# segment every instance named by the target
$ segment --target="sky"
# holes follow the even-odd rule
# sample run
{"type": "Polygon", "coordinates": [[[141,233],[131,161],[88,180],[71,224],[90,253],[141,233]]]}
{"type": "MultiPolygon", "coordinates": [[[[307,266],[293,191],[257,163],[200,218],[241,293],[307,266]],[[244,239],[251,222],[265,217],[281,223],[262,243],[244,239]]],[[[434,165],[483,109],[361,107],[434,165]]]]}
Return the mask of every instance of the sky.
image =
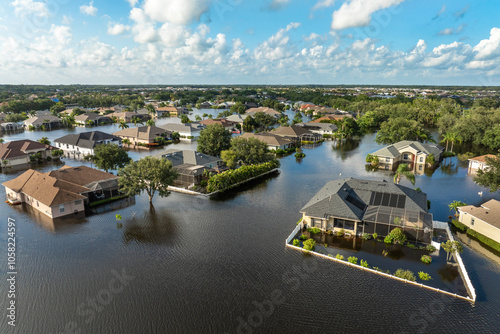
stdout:
{"type": "Polygon", "coordinates": [[[0,84],[142,84],[158,85],[197,84],[315,84],[456,85],[489,86],[500,84],[500,1],[474,0],[192,0],[2,0],[0,4],[0,84]]]}

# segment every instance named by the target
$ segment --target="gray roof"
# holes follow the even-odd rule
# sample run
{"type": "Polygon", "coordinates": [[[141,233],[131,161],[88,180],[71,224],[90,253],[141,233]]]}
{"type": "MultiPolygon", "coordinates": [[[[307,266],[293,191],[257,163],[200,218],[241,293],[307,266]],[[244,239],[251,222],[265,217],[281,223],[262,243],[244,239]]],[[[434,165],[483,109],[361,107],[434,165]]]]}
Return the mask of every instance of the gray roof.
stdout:
{"type": "Polygon", "coordinates": [[[158,157],[164,158],[172,162],[173,167],[187,164],[194,165],[205,165],[210,164],[217,165],[217,162],[222,161],[220,158],[215,157],[191,150],[182,150],[170,149],[158,155],[158,157]]]}
{"type": "Polygon", "coordinates": [[[159,126],[159,127],[169,131],[176,132],[196,132],[201,130],[205,127],[203,125],[199,123],[194,122],[192,123],[169,123],[159,126]]]}
{"type": "Polygon", "coordinates": [[[106,116],[101,115],[96,113],[88,112],[90,113],[86,113],[76,116],[75,115],[75,120],[84,121],[90,120],[107,119],[111,122],[111,118],[106,116]]]}
{"type": "Polygon", "coordinates": [[[423,193],[404,186],[385,181],[376,181],[347,178],[328,182],[300,211],[309,216],[320,218],[327,218],[330,216],[358,221],[362,221],[366,210],[370,206],[397,207],[389,205],[389,201],[386,203],[376,202],[377,194],[387,195],[389,199],[393,194],[396,201],[401,200],[397,208],[401,209],[427,213],[427,195],[423,193]]]}
{"type": "Polygon", "coordinates": [[[121,140],[120,138],[110,134],[99,131],[93,131],[91,132],[87,132],[76,134],[70,134],[54,140],[55,142],[77,146],[83,148],[87,148],[91,149],[104,140],[121,140]]]}
{"type": "Polygon", "coordinates": [[[314,123],[308,122],[310,123],[299,123],[295,125],[298,126],[299,126],[309,130],[318,130],[320,129],[324,131],[330,131],[334,132],[338,130],[338,128],[335,124],[329,123],[314,123]]]}
{"type": "Polygon", "coordinates": [[[245,114],[239,115],[241,114],[235,114],[237,115],[232,115],[226,118],[226,120],[235,122],[240,123],[244,121],[249,115],[245,114]]]}
{"type": "Polygon", "coordinates": [[[45,116],[37,116],[29,118],[23,121],[25,125],[41,125],[45,123],[45,121],[48,121],[52,123],[57,122],[61,122],[61,119],[57,117],[51,115],[47,115],[45,116]]]}
{"type": "Polygon", "coordinates": [[[387,146],[381,149],[374,152],[373,155],[381,157],[386,157],[395,158],[401,155],[401,151],[406,148],[410,147],[414,149],[418,152],[422,152],[428,155],[433,154],[434,156],[438,156],[443,153],[444,148],[439,145],[435,144],[422,143],[417,141],[409,141],[401,141],[397,143],[387,146]]]}

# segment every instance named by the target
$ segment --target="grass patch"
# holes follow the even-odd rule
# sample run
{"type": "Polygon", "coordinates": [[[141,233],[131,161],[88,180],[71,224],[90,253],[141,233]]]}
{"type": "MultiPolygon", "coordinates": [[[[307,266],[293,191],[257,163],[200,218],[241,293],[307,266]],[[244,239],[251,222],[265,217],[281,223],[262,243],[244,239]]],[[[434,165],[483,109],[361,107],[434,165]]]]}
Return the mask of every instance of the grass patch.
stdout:
{"type": "Polygon", "coordinates": [[[471,229],[467,229],[467,234],[475,238],[484,244],[499,252],[500,252],[500,243],[496,242],[496,241],[491,239],[484,235],[471,229]]]}
{"type": "Polygon", "coordinates": [[[459,230],[463,232],[467,232],[468,228],[467,226],[460,222],[456,219],[453,219],[451,223],[459,230]]]}

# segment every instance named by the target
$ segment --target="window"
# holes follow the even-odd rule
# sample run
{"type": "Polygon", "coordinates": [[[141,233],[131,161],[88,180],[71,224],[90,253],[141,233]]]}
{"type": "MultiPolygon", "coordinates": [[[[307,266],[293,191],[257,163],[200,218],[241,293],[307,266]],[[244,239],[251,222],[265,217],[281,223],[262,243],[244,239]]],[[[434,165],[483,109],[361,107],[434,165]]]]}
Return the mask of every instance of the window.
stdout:
{"type": "Polygon", "coordinates": [[[423,168],[424,167],[420,165],[419,167],[419,171],[421,171],[423,168]]]}
{"type": "Polygon", "coordinates": [[[59,209],[61,213],[65,211],[65,207],[64,204],[60,204],[62,205],[59,205],[59,209]]]}
{"type": "Polygon", "coordinates": [[[403,156],[404,161],[405,160],[408,160],[409,158],[408,154],[405,153],[403,156]]]}
{"type": "Polygon", "coordinates": [[[389,163],[391,162],[391,159],[390,158],[386,158],[386,162],[389,163]]]}
{"type": "Polygon", "coordinates": [[[37,207],[39,207],[39,202],[37,200],[37,207]]]}
{"type": "Polygon", "coordinates": [[[475,221],[475,219],[473,218],[471,218],[471,221],[470,225],[473,226],[475,221]]]}
{"type": "Polygon", "coordinates": [[[422,157],[420,157],[419,160],[422,164],[424,162],[424,158],[422,157]]]}

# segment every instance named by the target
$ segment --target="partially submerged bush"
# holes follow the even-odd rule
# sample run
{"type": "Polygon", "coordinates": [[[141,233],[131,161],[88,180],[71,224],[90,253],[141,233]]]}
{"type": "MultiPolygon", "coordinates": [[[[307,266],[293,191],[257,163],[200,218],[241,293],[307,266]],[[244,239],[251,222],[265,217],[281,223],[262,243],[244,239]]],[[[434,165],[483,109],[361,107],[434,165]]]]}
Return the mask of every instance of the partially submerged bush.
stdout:
{"type": "Polygon", "coordinates": [[[412,281],[416,281],[416,278],[413,272],[409,270],[398,269],[394,274],[394,276],[407,280],[412,281]]]}
{"type": "Polygon", "coordinates": [[[357,264],[358,258],[354,256],[350,256],[349,258],[348,256],[348,262],[355,264],[357,264]]]}
{"type": "Polygon", "coordinates": [[[303,249],[310,251],[313,251],[315,247],[316,241],[313,239],[309,239],[303,242],[303,249]]]}
{"type": "Polygon", "coordinates": [[[432,257],[428,255],[422,255],[421,259],[421,263],[422,262],[426,264],[428,264],[432,263],[432,257]]]}
{"type": "Polygon", "coordinates": [[[427,273],[425,273],[421,271],[419,273],[418,271],[419,278],[420,280],[427,281],[432,279],[432,277],[427,273]]]}

